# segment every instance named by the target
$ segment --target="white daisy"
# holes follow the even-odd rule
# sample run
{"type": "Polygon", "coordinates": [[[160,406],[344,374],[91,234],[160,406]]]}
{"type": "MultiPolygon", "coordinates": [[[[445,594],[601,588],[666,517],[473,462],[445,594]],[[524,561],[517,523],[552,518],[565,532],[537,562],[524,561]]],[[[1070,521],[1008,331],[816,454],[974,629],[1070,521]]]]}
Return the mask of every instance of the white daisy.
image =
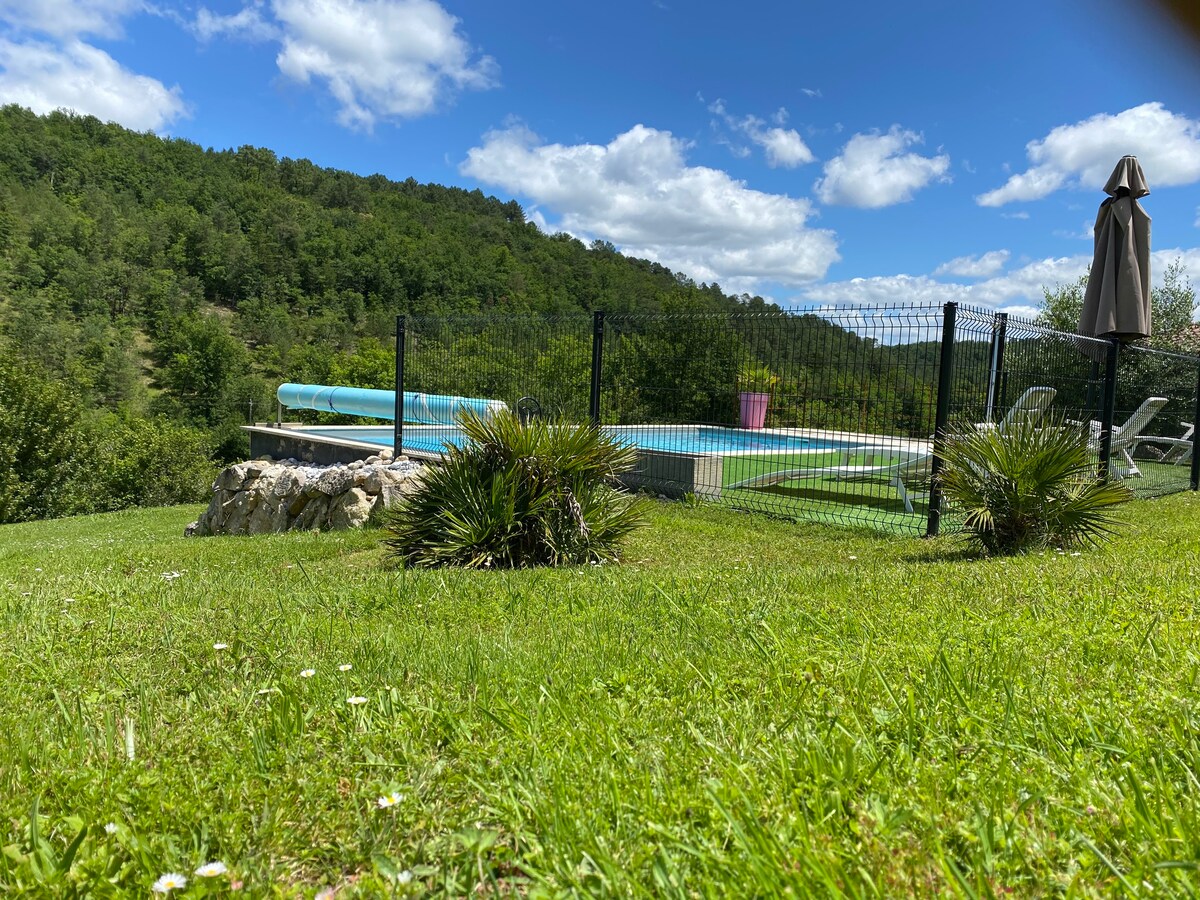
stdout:
{"type": "Polygon", "coordinates": [[[311,668],[302,670],[299,674],[301,678],[312,678],[315,674],[315,670],[311,668]]]}
{"type": "Polygon", "coordinates": [[[387,809],[395,806],[401,802],[404,796],[397,792],[392,793],[380,796],[377,801],[379,809],[387,809]]]}
{"type": "Polygon", "coordinates": [[[115,823],[111,822],[105,825],[104,828],[105,832],[109,835],[115,834],[119,828],[115,823]]]}
{"type": "Polygon", "coordinates": [[[338,670],[342,672],[350,671],[352,668],[352,664],[343,664],[338,666],[338,670]]]}
{"type": "Polygon", "coordinates": [[[352,696],[346,699],[346,703],[355,706],[367,703],[367,698],[360,696],[352,696]]]}
{"type": "Polygon", "coordinates": [[[197,876],[208,878],[219,876],[227,873],[228,869],[224,863],[220,861],[215,861],[202,865],[194,871],[197,876]]]}
{"type": "Polygon", "coordinates": [[[413,881],[413,873],[409,870],[405,870],[396,875],[396,881],[401,885],[407,885],[413,881]]]}
{"type": "Polygon", "coordinates": [[[167,873],[163,875],[153,884],[152,889],[155,893],[165,894],[175,890],[181,890],[185,888],[187,884],[187,880],[185,876],[177,873],[167,873]]]}

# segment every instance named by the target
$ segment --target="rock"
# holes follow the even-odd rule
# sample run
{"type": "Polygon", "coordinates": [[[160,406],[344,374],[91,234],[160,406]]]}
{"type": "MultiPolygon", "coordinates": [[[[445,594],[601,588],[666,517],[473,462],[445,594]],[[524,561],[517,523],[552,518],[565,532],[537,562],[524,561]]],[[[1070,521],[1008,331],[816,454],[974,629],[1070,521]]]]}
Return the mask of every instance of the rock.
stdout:
{"type": "Polygon", "coordinates": [[[329,526],[335,529],[360,527],[368,521],[371,512],[372,498],[359,488],[353,488],[330,503],[329,516],[329,526]]]}
{"type": "Polygon", "coordinates": [[[361,487],[369,494],[376,495],[380,493],[382,489],[383,476],[380,469],[376,468],[372,468],[366,474],[361,485],[355,484],[361,487]]]}
{"type": "Polygon", "coordinates": [[[242,489],[247,479],[249,464],[245,463],[240,463],[226,469],[219,474],[213,486],[213,490],[238,491],[242,489]]]}
{"type": "Polygon", "coordinates": [[[301,514],[310,501],[309,495],[305,493],[299,493],[291,499],[287,509],[288,515],[293,518],[301,514]]]}
{"type": "Polygon", "coordinates": [[[329,498],[321,493],[308,500],[303,509],[290,525],[290,530],[311,530],[315,528],[319,529],[325,526],[329,503],[329,498]]]}
{"type": "Polygon", "coordinates": [[[221,532],[227,534],[245,534],[248,518],[252,511],[250,504],[250,495],[246,492],[240,492],[235,495],[234,499],[225,504],[222,509],[222,519],[220,523],[221,532]]]}
{"type": "Polygon", "coordinates": [[[389,482],[382,485],[382,489],[378,497],[384,507],[391,507],[397,504],[416,490],[417,485],[412,482],[389,482]]]}
{"type": "Polygon", "coordinates": [[[365,463],[369,466],[377,464],[382,461],[380,455],[372,455],[365,460],[365,463]]]}
{"type": "Polygon", "coordinates": [[[303,471],[289,468],[279,470],[271,490],[272,496],[279,498],[289,498],[303,494],[307,478],[303,471]]]}
{"type": "Polygon", "coordinates": [[[340,467],[326,469],[316,480],[315,487],[318,492],[330,497],[334,497],[344,493],[352,487],[353,477],[349,470],[340,467]]]}
{"type": "Polygon", "coordinates": [[[382,452],[369,462],[359,461],[348,466],[338,465],[325,467],[290,461],[276,462],[257,460],[228,467],[215,481],[209,506],[196,522],[190,523],[184,531],[187,536],[231,534],[257,534],[295,530],[360,527],[369,522],[378,522],[387,508],[396,504],[419,486],[423,465],[402,458],[390,463],[382,452]]]}
{"type": "Polygon", "coordinates": [[[288,510],[286,504],[273,504],[269,502],[261,502],[247,520],[246,533],[251,535],[278,532],[286,530],[288,522],[288,510]]]}

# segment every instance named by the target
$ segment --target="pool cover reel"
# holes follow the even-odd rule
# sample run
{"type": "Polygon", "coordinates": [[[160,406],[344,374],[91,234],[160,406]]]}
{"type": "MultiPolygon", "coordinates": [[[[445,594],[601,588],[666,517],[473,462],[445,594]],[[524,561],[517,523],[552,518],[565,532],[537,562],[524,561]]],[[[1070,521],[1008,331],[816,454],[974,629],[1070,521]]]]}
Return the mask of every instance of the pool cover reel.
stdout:
{"type": "MultiPolygon", "coordinates": [[[[306,409],[390,420],[395,418],[395,392],[391,391],[335,386],[286,383],[277,388],[278,401],[285,407],[293,409],[306,409]]],[[[460,411],[471,410],[485,418],[508,407],[502,401],[455,396],[404,392],[404,421],[422,424],[454,425],[460,411]]]]}

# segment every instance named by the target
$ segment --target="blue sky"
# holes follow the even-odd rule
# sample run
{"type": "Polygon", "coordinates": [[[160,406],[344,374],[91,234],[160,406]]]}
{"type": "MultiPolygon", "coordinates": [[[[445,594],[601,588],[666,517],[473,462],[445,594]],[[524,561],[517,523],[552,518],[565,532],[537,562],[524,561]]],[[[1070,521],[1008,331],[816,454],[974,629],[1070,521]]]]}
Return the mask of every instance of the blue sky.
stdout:
{"type": "Polygon", "coordinates": [[[0,0],[0,99],[43,111],[63,107],[217,148],[257,145],[332,167],[474,188],[519,201],[542,228],[605,240],[732,291],[759,293],[785,305],[829,302],[894,303],[950,300],[1029,313],[1047,286],[1077,278],[1091,258],[1090,229],[1106,178],[1122,153],[1138,154],[1153,192],[1142,203],[1153,219],[1156,277],[1177,256],[1200,283],[1200,47],[1128,3],[1067,0],[985,2],[732,3],[628,0],[597,4],[436,0],[0,0]]]}

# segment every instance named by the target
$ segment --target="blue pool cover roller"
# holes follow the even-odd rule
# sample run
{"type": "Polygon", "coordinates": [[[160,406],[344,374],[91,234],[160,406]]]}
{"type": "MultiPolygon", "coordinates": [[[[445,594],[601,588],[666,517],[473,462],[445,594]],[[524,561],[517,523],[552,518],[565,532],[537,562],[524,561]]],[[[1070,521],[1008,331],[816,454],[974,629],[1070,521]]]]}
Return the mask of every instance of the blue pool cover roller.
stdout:
{"type": "MultiPolygon", "coordinates": [[[[286,383],[277,388],[278,401],[285,407],[293,409],[306,409],[391,420],[395,419],[395,391],[335,386],[286,383]]],[[[471,410],[485,418],[507,408],[503,401],[455,396],[404,392],[404,420],[424,424],[455,424],[457,415],[464,410],[471,410]]]]}

